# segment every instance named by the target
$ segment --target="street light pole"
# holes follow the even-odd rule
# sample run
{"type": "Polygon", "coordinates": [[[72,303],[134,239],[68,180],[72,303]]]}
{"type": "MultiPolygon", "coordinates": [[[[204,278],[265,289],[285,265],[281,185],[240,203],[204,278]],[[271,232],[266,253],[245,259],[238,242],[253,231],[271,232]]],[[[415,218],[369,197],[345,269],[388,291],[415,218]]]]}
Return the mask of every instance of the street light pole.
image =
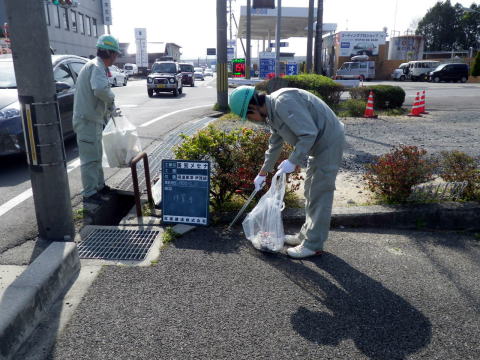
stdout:
{"type": "Polygon", "coordinates": [[[313,28],[314,6],[314,0],[309,0],[309,5],[308,24],[307,45],[307,51],[306,68],[307,66],[306,72],[311,74],[312,70],[312,58],[313,36],[313,28]]]}
{"type": "Polygon", "coordinates": [[[246,62],[245,77],[246,79],[250,79],[251,56],[251,0],[247,0],[247,9],[246,30],[246,62]]]}
{"type": "Polygon", "coordinates": [[[217,0],[216,11],[217,9],[217,103],[221,111],[224,111],[228,109],[228,80],[227,57],[227,13],[226,0],[217,0]]]}
{"type": "Polygon", "coordinates": [[[277,78],[280,74],[280,50],[281,28],[281,24],[282,2],[281,0],[277,0],[277,14],[276,27],[275,54],[275,75],[277,78]]]}
{"type": "Polygon", "coordinates": [[[36,0],[6,0],[5,4],[11,36],[11,43],[15,74],[22,114],[27,154],[30,172],[32,189],[39,234],[40,239],[47,241],[62,241],[74,238],[74,229],[64,145],[52,65],[51,55],[43,2],[36,0]]]}
{"type": "Polygon", "coordinates": [[[314,63],[315,73],[321,75],[322,73],[322,49],[323,17],[323,0],[318,0],[317,9],[316,37],[315,38],[315,52],[314,63]]]}

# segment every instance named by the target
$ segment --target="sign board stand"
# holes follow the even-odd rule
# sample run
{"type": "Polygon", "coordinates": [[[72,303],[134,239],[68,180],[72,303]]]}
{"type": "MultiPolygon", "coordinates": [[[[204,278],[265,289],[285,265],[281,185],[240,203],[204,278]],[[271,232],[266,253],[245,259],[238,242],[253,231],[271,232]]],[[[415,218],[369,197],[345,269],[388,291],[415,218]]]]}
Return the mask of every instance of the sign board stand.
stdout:
{"type": "Polygon", "coordinates": [[[174,160],[163,159],[162,162],[162,221],[165,223],[179,223],[197,226],[208,226],[210,218],[209,211],[210,187],[210,162],[206,161],[174,160]]]}

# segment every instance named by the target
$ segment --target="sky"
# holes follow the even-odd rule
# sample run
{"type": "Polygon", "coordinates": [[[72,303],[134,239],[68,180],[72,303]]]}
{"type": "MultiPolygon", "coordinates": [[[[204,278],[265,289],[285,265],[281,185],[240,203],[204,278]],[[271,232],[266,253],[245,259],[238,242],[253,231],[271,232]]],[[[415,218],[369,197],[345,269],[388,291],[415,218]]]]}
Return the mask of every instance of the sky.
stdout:
{"type": "MultiPolygon", "coordinates": [[[[182,59],[193,59],[206,57],[206,49],[216,47],[216,0],[137,0],[133,1],[117,0],[111,0],[113,24],[111,28],[111,34],[117,37],[122,42],[134,42],[134,27],[147,28],[147,42],[172,42],[182,47],[182,59]]],[[[436,0],[324,0],[324,23],[337,23],[337,31],[382,31],[386,26],[389,34],[394,29],[403,33],[424,16],[427,10],[435,5],[436,0]]],[[[281,50],[292,52],[301,57],[306,51],[306,38],[293,38],[288,41],[290,46],[281,50]]],[[[282,7],[308,7],[309,0],[282,0],[282,7]]],[[[232,0],[232,6],[238,22],[240,12],[240,6],[246,6],[246,0],[232,0]]],[[[464,6],[468,7],[475,1],[453,0],[452,4],[459,3],[464,6]]],[[[256,57],[257,49],[257,43],[252,41],[252,56],[256,57]]],[[[153,50],[154,45],[149,45],[149,51],[153,50]]]]}

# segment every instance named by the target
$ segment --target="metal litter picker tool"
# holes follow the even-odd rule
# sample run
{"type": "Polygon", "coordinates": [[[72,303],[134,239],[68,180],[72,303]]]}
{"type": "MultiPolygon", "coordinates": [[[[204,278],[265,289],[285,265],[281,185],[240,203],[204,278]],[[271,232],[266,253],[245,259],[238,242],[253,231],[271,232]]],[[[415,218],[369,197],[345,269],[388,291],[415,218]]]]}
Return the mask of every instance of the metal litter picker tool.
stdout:
{"type": "Polygon", "coordinates": [[[243,206],[238,213],[234,219],[230,224],[228,228],[230,230],[231,228],[241,216],[250,203],[253,199],[256,194],[257,194],[258,190],[254,190],[243,206]]]}

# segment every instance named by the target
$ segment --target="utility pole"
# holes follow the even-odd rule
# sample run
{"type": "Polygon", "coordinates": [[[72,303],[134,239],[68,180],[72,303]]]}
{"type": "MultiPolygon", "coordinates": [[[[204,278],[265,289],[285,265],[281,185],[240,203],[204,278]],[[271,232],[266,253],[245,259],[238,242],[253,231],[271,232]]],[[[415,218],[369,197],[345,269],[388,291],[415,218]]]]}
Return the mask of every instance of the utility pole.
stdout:
{"type": "Polygon", "coordinates": [[[309,0],[308,26],[307,43],[307,47],[306,72],[311,74],[312,70],[312,58],[313,36],[313,28],[314,6],[314,0],[309,0]]]}
{"type": "Polygon", "coordinates": [[[44,2],[36,0],[6,0],[5,4],[11,36],[11,43],[15,73],[22,116],[36,215],[40,239],[48,241],[58,241],[73,240],[74,230],[68,178],[66,168],[66,159],[57,100],[56,89],[53,74],[52,62],[44,9],[44,2]]]}
{"type": "Polygon", "coordinates": [[[245,78],[250,80],[251,53],[251,0],[247,0],[247,9],[246,30],[246,61],[245,78]]]}
{"type": "Polygon", "coordinates": [[[275,52],[276,50],[275,59],[275,75],[277,78],[280,74],[280,50],[281,28],[281,13],[282,7],[281,0],[277,0],[277,12],[276,29],[275,52]]]}
{"type": "Polygon", "coordinates": [[[317,11],[316,35],[315,40],[315,52],[314,63],[315,73],[321,75],[322,73],[322,49],[323,17],[323,0],[318,0],[317,11]]]}
{"type": "Polygon", "coordinates": [[[227,17],[226,0],[217,0],[217,66],[217,104],[221,110],[228,110],[228,80],[227,57],[227,17]]]}

